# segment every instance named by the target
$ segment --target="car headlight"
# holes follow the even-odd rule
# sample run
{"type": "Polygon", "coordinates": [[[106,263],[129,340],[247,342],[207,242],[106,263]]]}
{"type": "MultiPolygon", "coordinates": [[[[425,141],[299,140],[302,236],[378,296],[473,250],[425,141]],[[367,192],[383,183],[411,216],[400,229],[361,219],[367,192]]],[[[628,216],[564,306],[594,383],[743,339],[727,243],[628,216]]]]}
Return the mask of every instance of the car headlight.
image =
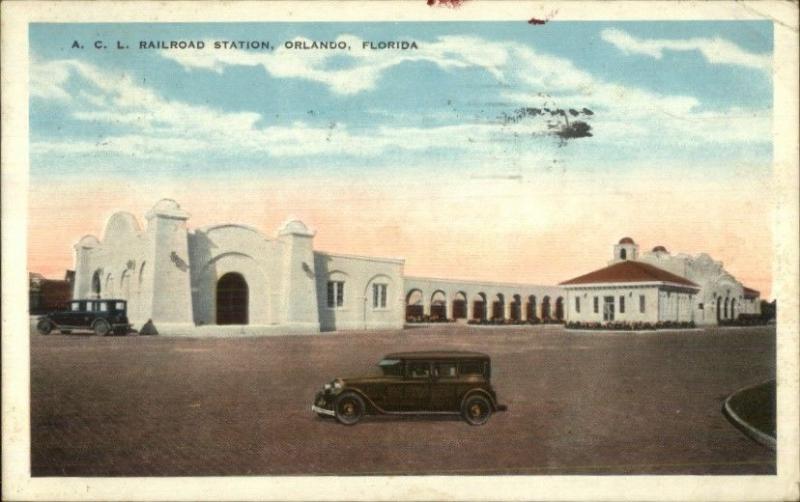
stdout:
{"type": "Polygon", "coordinates": [[[343,386],[341,381],[335,381],[333,384],[333,388],[338,391],[339,389],[340,391],[343,387],[343,386]]]}
{"type": "Polygon", "coordinates": [[[326,390],[327,391],[332,389],[332,385],[329,383],[324,385],[324,390],[326,390]]]}

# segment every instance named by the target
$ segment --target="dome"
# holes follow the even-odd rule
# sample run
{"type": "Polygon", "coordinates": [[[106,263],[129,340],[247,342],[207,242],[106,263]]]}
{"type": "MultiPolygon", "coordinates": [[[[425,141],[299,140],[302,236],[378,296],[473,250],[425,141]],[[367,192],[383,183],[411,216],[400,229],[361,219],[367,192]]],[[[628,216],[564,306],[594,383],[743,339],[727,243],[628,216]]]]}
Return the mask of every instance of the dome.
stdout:
{"type": "Polygon", "coordinates": [[[619,244],[635,244],[635,243],[632,238],[628,237],[622,237],[624,238],[620,239],[619,244]]]}
{"type": "Polygon", "coordinates": [[[302,221],[296,219],[292,219],[283,224],[279,232],[279,235],[286,235],[291,234],[296,235],[313,236],[314,232],[309,229],[302,221]]]}
{"type": "Polygon", "coordinates": [[[79,240],[79,242],[75,245],[76,249],[79,248],[95,248],[100,246],[100,242],[95,236],[91,235],[86,235],[79,240]]]}
{"type": "Polygon", "coordinates": [[[162,216],[170,218],[183,219],[188,219],[190,214],[183,210],[175,200],[166,198],[158,201],[146,215],[146,219],[150,220],[155,216],[162,216]]]}
{"type": "Polygon", "coordinates": [[[658,245],[651,250],[655,253],[658,252],[668,253],[667,249],[663,246],[662,245],[658,245]]]}

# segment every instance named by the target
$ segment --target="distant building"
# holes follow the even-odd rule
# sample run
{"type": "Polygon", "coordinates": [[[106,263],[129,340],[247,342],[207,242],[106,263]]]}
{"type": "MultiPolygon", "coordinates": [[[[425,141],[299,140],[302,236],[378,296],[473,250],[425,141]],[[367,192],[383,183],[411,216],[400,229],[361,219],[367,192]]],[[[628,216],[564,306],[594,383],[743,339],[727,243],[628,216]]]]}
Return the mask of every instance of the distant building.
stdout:
{"type": "Polygon", "coordinates": [[[72,298],[72,281],[74,278],[74,272],[70,270],[66,272],[64,280],[60,280],[48,279],[37,273],[29,273],[29,312],[33,315],[37,315],[52,311],[66,309],[68,303],[72,298]]]}
{"type": "Polygon", "coordinates": [[[741,313],[755,314],[760,312],[759,292],[746,287],[723,268],[723,264],[704,253],[694,256],[683,254],[671,255],[664,246],[656,246],[650,252],[640,255],[638,245],[629,237],[624,237],[614,247],[613,258],[606,267],[561,283],[567,292],[567,321],[598,322],[621,321],[635,322],[692,321],[698,324],[716,324],[723,320],[734,319],[741,313]]]}

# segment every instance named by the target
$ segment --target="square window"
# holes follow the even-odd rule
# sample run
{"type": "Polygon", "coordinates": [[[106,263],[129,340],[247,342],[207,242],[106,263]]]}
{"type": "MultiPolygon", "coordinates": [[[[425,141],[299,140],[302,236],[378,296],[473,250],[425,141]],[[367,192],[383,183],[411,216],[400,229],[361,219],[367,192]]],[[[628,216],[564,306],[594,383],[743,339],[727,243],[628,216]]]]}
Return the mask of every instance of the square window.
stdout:
{"type": "Polygon", "coordinates": [[[455,363],[436,363],[434,370],[434,375],[438,378],[457,378],[457,367],[455,363]]]}
{"type": "Polygon", "coordinates": [[[430,374],[430,367],[429,363],[425,362],[410,362],[407,366],[407,372],[408,378],[413,379],[425,379],[429,378],[430,374]]]}

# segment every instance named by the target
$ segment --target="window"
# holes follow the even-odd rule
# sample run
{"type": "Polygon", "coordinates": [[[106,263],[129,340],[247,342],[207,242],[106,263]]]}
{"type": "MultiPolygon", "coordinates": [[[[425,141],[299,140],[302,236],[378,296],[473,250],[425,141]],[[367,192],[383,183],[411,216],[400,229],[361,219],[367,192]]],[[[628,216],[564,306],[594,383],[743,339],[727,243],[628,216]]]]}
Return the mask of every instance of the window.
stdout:
{"type": "Polygon", "coordinates": [[[575,299],[575,311],[578,313],[580,313],[580,299],[581,298],[577,297],[575,299]]]}
{"type": "Polygon", "coordinates": [[[108,303],[106,302],[100,302],[99,305],[99,311],[103,312],[107,312],[108,310],[108,303]]]}
{"type": "Polygon", "coordinates": [[[457,367],[455,363],[436,363],[434,370],[434,375],[438,378],[457,378],[457,367]]]}
{"type": "Polygon", "coordinates": [[[327,286],[327,308],[333,308],[342,307],[344,303],[344,281],[328,281],[327,286]]]}
{"type": "Polygon", "coordinates": [[[704,310],[704,303],[699,303],[698,305],[698,309],[700,310],[704,310]]]}
{"type": "Polygon", "coordinates": [[[595,296],[593,299],[593,309],[594,313],[599,313],[599,297],[595,296]]]}
{"type": "Polygon", "coordinates": [[[379,366],[382,370],[385,376],[402,376],[402,365],[400,360],[385,359],[379,362],[379,366]]]}
{"type": "Polygon", "coordinates": [[[461,363],[460,372],[463,375],[483,375],[483,363],[476,361],[470,361],[461,363]]]}
{"type": "Polygon", "coordinates": [[[640,313],[644,313],[646,309],[646,304],[645,295],[640,295],[639,298],[639,307],[640,313]]]}
{"type": "Polygon", "coordinates": [[[407,374],[408,378],[415,379],[427,379],[430,375],[430,370],[429,363],[425,362],[411,362],[407,364],[407,374]]]}
{"type": "Polygon", "coordinates": [[[79,311],[80,309],[80,303],[78,302],[72,302],[70,305],[70,310],[73,311],[79,311]]]}
{"type": "Polygon", "coordinates": [[[95,311],[95,303],[90,301],[88,302],[86,302],[86,308],[85,310],[89,312],[94,311],[95,311]]]}
{"type": "Polygon", "coordinates": [[[124,310],[125,308],[125,302],[116,302],[115,305],[115,309],[118,310],[124,310]]]}
{"type": "Polygon", "coordinates": [[[386,308],[387,304],[387,284],[373,284],[373,309],[386,308]]]}
{"type": "Polygon", "coordinates": [[[625,249],[621,249],[620,252],[620,257],[622,260],[626,260],[627,256],[627,253],[625,249]]]}
{"type": "Polygon", "coordinates": [[[625,313],[625,298],[624,296],[620,296],[619,299],[619,312],[622,313],[620,314],[625,313]]]}

